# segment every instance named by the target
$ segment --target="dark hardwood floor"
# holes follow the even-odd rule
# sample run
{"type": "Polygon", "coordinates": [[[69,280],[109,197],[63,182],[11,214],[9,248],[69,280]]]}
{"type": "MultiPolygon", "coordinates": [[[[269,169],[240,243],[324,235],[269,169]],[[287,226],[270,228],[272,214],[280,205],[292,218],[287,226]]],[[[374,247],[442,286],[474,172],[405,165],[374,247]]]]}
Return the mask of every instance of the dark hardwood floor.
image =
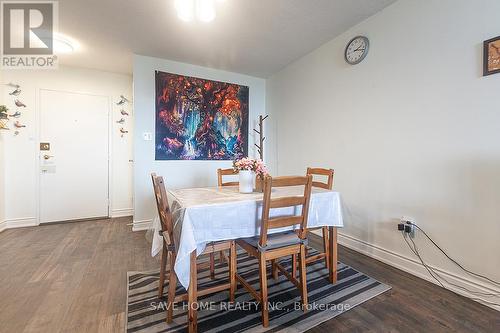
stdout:
{"type": "MultiPolygon", "coordinates": [[[[150,257],[150,244],[146,241],[144,232],[131,232],[130,218],[49,225],[40,227],[8,230],[0,233],[0,332],[123,332],[125,323],[126,281],[126,271],[150,270],[159,267],[159,261],[150,257]]],[[[441,332],[445,331],[464,332],[500,332],[500,313],[380,262],[340,246],[338,259],[394,288],[391,290],[309,331],[312,332],[441,332]]]]}

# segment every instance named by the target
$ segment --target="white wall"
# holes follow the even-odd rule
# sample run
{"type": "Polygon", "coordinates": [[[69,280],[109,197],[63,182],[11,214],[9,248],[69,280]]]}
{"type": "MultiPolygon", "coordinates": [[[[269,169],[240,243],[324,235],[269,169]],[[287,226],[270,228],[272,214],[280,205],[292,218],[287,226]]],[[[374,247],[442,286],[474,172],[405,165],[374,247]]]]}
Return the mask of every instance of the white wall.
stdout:
{"type": "MultiPolygon", "coordinates": [[[[6,228],[4,221],[5,219],[5,195],[4,164],[5,166],[4,157],[4,142],[3,135],[0,134],[0,232],[6,228]]],[[[0,86],[0,96],[3,96],[4,85],[0,86]]],[[[0,98],[0,105],[4,103],[3,98],[0,98]]],[[[2,73],[0,71],[0,82],[2,77],[2,73]]]]}
{"type": "Polygon", "coordinates": [[[6,226],[4,222],[5,218],[5,188],[4,183],[5,185],[4,176],[4,166],[3,141],[1,137],[0,138],[0,232],[4,230],[6,226]]]}
{"type": "Polygon", "coordinates": [[[6,227],[4,222],[5,218],[5,188],[4,183],[5,185],[4,176],[4,145],[2,136],[0,134],[0,232],[4,230],[6,227]]]}
{"type": "MultiPolygon", "coordinates": [[[[151,172],[155,172],[165,177],[167,186],[172,188],[212,186],[217,185],[216,174],[217,168],[228,168],[232,166],[232,161],[155,161],[154,135],[155,131],[155,70],[239,84],[249,86],[249,156],[257,156],[254,147],[255,137],[252,133],[259,114],[266,114],[265,101],[265,80],[240,74],[223,71],[150,57],[135,55],[133,73],[134,91],[135,127],[134,149],[135,153],[134,186],[134,230],[145,228],[156,214],[156,210],[150,176],[151,172]],[[153,134],[153,141],[145,141],[142,136],[145,131],[153,134]]],[[[273,119],[269,119],[266,135],[268,136],[264,159],[273,171],[274,165],[273,126],[273,119]]]]}
{"type": "MultiPolygon", "coordinates": [[[[267,81],[267,109],[277,120],[278,174],[302,174],[307,166],[320,166],[336,168],[335,188],[342,194],[345,205],[345,227],[339,242],[423,277],[428,276],[410,252],[396,228],[397,220],[404,215],[410,216],[455,258],[472,270],[500,281],[500,104],[498,100],[500,89],[500,74],[482,78],[482,41],[500,35],[500,0],[437,0],[427,1],[401,0],[392,5],[290,65],[267,81]],[[370,51],[365,61],[356,66],[347,65],[342,57],[346,43],[359,33],[370,38],[370,51]]],[[[493,285],[465,274],[447,261],[426,242],[422,234],[417,233],[416,241],[428,261],[443,272],[449,280],[476,290],[500,290],[493,285]]],[[[500,297],[488,299],[500,303],[500,297]]]]}
{"type": "MultiPolygon", "coordinates": [[[[4,88],[2,99],[11,110],[15,109],[12,96],[7,95],[12,90],[3,84],[11,82],[21,85],[22,93],[18,98],[28,106],[22,110],[22,116],[19,120],[28,127],[21,130],[18,136],[13,135],[14,130],[6,131],[0,131],[1,141],[4,145],[4,154],[3,158],[5,175],[4,194],[1,198],[5,207],[5,223],[10,227],[33,225],[38,224],[38,210],[37,197],[39,173],[37,169],[38,149],[38,103],[37,99],[40,89],[47,89],[95,94],[109,97],[113,101],[112,110],[111,182],[111,212],[113,216],[119,216],[132,215],[132,175],[133,163],[128,161],[133,159],[132,154],[132,134],[133,117],[126,120],[130,133],[122,139],[119,134],[120,125],[114,122],[122,117],[117,106],[113,103],[118,102],[120,94],[132,97],[132,80],[130,76],[100,71],[67,67],[61,67],[57,70],[34,71],[26,70],[2,71],[2,84],[4,88]]],[[[91,135],[92,129],[88,128],[77,134],[84,135],[91,135]]],[[[82,162],[86,159],[82,155],[82,162]]],[[[128,109],[132,110],[132,104],[128,109]]]]}

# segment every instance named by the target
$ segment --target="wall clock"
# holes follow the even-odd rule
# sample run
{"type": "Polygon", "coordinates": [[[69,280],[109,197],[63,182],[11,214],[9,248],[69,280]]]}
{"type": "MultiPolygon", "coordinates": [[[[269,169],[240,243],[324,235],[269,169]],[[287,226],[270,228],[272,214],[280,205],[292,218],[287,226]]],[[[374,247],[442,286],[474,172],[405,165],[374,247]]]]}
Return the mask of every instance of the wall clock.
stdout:
{"type": "Polygon", "coordinates": [[[346,62],[352,65],[358,64],[365,58],[368,53],[369,45],[369,41],[367,37],[363,36],[357,36],[350,40],[345,49],[345,58],[346,62]]]}

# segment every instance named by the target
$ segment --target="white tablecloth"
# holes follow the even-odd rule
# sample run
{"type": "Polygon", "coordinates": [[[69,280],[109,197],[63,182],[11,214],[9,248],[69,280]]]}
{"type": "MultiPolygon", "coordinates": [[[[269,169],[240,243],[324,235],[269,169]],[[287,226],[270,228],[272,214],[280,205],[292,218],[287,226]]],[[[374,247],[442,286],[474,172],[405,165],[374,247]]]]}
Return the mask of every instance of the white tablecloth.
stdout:
{"type": "MultiPolygon", "coordinates": [[[[177,248],[177,256],[174,268],[180,282],[187,290],[189,286],[190,268],[190,253],[196,249],[198,255],[203,252],[207,243],[214,241],[235,239],[260,235],[260,222],[262,211],[262,193],[240,194],[237,187],[216,187],[212,188],[199,188],[172,190],[167,192],[174,220],[174,236],[177,248]]],[[[311,198],[307,226],[310,228],[324,226],[342,227],[343,223],[340,197],[338,192],[313,187],[311,198]]],[[[272,198],[299,195],[303,194],[303,187],[273,188],[272,198]]],[[[271,217],[300,214],[301,206],[293,208],[271,209],[271,217]]],[[[272,230],[278,232],[288,228],[272,230]]],[[[155,228],[159,228],[158,222],[155,228]]],[[[155,235],[159,234],[155,229],[155,235]]]]}

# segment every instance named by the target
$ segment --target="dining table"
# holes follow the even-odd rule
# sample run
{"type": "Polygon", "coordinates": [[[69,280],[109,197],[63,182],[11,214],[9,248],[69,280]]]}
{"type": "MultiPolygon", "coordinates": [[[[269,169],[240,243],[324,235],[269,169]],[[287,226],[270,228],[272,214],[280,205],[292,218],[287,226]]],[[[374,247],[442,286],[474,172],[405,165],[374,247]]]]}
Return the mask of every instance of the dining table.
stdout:
{"type": "MultiPolygon", "coordinates": [[[[262,210],[263,193],[259,192],[245,193],[240,193],[237,186],[225,186],[221,187],[213,187],[174,189],[168,190],[167,195],[174,222],[174,238],[177,249],[177,254],[174,267],[178,280],[187,291],[190,280],[190,257],[194,250],[198,255],[202,253],[207,245],[213,242],[251,237],[260,235],[260,225],[262,210]]],[[[343,227],[343,223],[340,194],[336,191],[313,187],[311,193],[307,223],[307,229],[325,227],[329,227],[329,278],[332,283],[337,282],[337,228],[343,227]]],[[[303,195],[304,186],[290,186],[292,187],[273,188],[271,195],[274,198],[303,195]]],[[[301,213],[302,206],[271,209],[270,217],[297,215],[301,213]]],[[[281,232],[291,227],[272,229],[272,232],[281,232]]],[[[156,223],[153,229],[160,229],[160,224],[156,223]]],[[[154,234],[158,235],[159,230],[155,230],[154,234]]]]}

